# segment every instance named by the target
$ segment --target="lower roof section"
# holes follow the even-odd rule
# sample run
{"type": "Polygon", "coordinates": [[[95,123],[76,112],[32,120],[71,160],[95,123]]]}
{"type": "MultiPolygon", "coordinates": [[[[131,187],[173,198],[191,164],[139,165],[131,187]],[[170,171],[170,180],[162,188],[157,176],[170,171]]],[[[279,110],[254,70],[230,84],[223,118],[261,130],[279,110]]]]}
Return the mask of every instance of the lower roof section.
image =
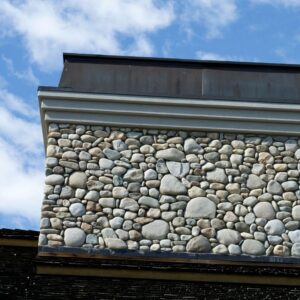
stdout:
{"type": "Polygon", "coordinates": [[[48,125],[53,122],[60,123],[70,123],[124,127],[141,128],[172,129],[198,131],[218,131],[240,133],[247,133],[300,136],[300,104],[265,103],[257,102],[244,102],[203,99],[182,99],[155,97],[148,97],[125,95],[119,95],[64,92],[44,89],[38,92],[44,139],[46,140],[48,125]]]}

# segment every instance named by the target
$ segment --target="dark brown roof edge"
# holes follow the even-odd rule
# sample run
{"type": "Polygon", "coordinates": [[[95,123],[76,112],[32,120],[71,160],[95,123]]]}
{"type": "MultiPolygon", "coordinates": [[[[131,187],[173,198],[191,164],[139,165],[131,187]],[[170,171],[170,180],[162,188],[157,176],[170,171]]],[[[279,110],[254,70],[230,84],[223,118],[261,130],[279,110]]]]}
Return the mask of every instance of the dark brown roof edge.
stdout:
{"type": "Polygon", "coordinates": [[[127,56],[113,55],[91,54],[67,53],[63,53],[63,61],[79,62],[88,63],[102,63],[106,62],[120,64],[134,64],[145,65],[149,64],[154,65],[156,64],[168,66],[174,65],[175,66],[193,66],[198,67],[207,65],[208,67],[212,67],[216,66],[221,67],[255,67],[255,68],[259,67],[268,69],[272,68],[281,69],[300,69],[300,64],[271,63],[269,62],[229,61],[207,60],[188,59],[182,58],[173,58],[151,57],[127,56]]]}

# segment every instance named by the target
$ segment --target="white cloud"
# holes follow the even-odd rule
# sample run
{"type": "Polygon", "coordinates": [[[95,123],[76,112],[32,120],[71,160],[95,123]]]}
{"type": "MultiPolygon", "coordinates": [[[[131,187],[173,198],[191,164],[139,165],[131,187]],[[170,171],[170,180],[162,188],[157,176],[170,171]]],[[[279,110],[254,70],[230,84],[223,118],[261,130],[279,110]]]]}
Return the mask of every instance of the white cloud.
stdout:
{"type": "Polygon", "coordinates": [[[2,59],[5,63],[10,74],[21,80],[23,80],[27,81],[32,84],[36,86],[39,85],[39,81],[37,77],[35,76],[31,67],[28,67],[27,70],[23,71],[20,71],[16,70],[13,62],[11,59],[3,55],[2,54],[2,59]]]}
{"type": "Polygon", "coordinates": [[[7,91],[2,89],[0,92],[0,159],[1,163],[0,182],[0,214],[8,214],[19,215],[31,219],[38,220],[40,216],[40,209],[42,201],[44,176],[43,169],[43,148],[41,130],[34,113],[32,113],[27,104],[21,99],[12,94],[7,91]]]}
{"type": "Polygon", "coordinates": [[[283,6],[288,8],[289,7],[300,7],[300,0],[252,0],[250,1],[254,4],[266,4],[276,6],[283,6]]]}
{"type": "Polygon", "coordinates": [[[208,60],[227,61],[254,61],[253,59],[249,60],[242,57],[235,56],[221,55],[217,53],[211,52],[202,51],[198,51],[196,53],[196,57],[199,59],[204,60],[208,60]]]}
{"type": "Polygon", "coordinates": [[[185,0],[185,8],[182,17],[187,27],[186,29],[191,36],[191,30],[194,34],[194,30],[190,27],[191,23],[198,23],[205,26],[207,30],[207,38],[216,38],[222,36],[222,31],[231,24],[237,20],[238,16],[238,12],[236,2],[235,0],[185,0]]]}
{"type": "Polygon", "coordinates": [[[153,47],[147,35],[170,25],[174,18],[173,6],[171,2],[158,2],[154,0],[101,0],[87,0],[83,1],[71,0],[54,0],[44,1],[26,0],[16,1],[2,0],[0,8],[0,35],[16,35],[20,37],[26,49],[31,60],[39,65],[41,69],[51,71],[58,68],[62,52],[85,52],[117,54],[127,54],[132,53],[142,55],[152,55],[153,47]],[[120,43],[120,36],[130,41],[125,51],[120,43]]]}

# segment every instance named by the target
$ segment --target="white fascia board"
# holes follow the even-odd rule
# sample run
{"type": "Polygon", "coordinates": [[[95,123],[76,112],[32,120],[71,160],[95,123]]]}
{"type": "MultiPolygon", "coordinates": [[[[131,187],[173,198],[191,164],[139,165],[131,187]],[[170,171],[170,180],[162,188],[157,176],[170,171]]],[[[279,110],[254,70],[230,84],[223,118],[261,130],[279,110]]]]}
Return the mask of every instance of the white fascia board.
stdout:
{"type": "Polygon", "coordinates": [[[44,139],[46,147],[48,125],[52,122],[112,126],[118,127],[179,129],[197,131],[217,131],[241,133],[287,135],[300,136],[300,105],[294,104],[248,102],[204,99],[179,99],[159,97],[149,97],[122,95],[95,94],[52,91],[39,91],[38,95],[44,139]]]}

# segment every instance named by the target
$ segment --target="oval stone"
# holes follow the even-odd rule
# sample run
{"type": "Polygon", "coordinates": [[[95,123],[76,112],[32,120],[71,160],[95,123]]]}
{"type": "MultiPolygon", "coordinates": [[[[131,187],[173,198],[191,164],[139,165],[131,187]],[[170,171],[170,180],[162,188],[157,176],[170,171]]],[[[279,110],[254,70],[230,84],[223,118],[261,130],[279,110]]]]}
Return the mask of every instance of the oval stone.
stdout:
{"type": "Polygon", "coordinates": [[[193,238],[187,243],[186,250],[189,252],[194,252],[205,253],[210,252],[211,248],[211,246],[207,238],[201,235],[193,238]]]}
{"type": "Polygon", "coordinates": [[[242,252],[249,255],[262,255],[265,253],[265,249],[263,243],[259,242],[260,241],[249,239],[247,239],[243,242],[242,247],[242,252]]]}
{"type": "Polygon", "coordinates": [[[152,222],[147,224],[142,227],[142,234],[144,238],[152,240],[160,240],[165,239],[169,231],[169,224],[166,222],[162,220],[156,220],[152,222]]]}
{"type": "Polygon", "coordinates": [[[75,247],[80,247],[84,244],[86,237],[86,236],[83,230],[79,228],[68,228],[65,230],[64,237],[64,241],[66,245],[66,246],[75,247]]]}
{"type": "Polygon", "coordinates": [[[71,174],[69,178],[69,185],[72,187],[76,188],[80,188],[84,189],[86,186],[87,181],[87,177],[85,173],[83,172],[75,172],[71,174]]]}
{"type": "Polygon", "coordinates": [[[79,203],[75,203],[70,205],[69,210],[73,216],[78,217],[79,217],[85,214],[86,210],[85,211],[85,206],[83,204],[79,203]]]}
{"type": "Polygon", "coordinates": [[[191,199],[188,203],[186,208],[185,217],[188,218],[197,218],[195,219],[202,218],[214,218],[216,213],[216,206],[214,202],[205,197],[196,197],[198,198],[191,199]]]}
{"type": "Polygon", "coordinates": [[[45,180],[45,183],[49,185],[59,185],[63,183],[64,181],[64,177],[61,175],[56,174],[52,174],[48,176],[47,176],[45,180]]]}

